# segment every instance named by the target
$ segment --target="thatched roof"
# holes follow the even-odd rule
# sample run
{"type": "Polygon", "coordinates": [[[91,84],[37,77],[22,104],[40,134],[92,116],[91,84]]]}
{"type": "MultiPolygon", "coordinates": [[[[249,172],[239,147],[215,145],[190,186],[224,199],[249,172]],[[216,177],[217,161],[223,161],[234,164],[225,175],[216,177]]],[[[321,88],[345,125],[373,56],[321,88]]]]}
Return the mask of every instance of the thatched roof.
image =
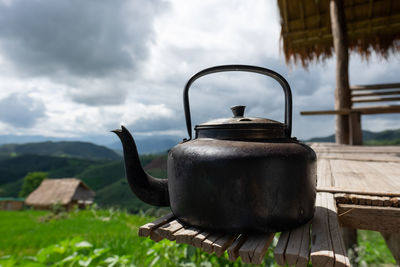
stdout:
{"type": "Polygon", "coordinates": [[[85,184],[81,180],[74,178],[65,178],[61,179],[47,179],[43,180],[39,187],[35,190],[26,198],[25,203],[32,206],[40,206],[44,207],[53,205],[58,203],[62,205],[66,205],[75,200],[93,200],[95,193],[85,184]]]}
{"type": "MultiPolygon", "coordinates": [[[[287,64],[291,60],[295,62],[301,61],[304,66],[311,61],[316,60],[322,60],[331,56],[333,52],[333,43],[331,31],[329,0],[300,0],[296,1],[286,0],[278,0],[278,4],[281,18],[281,38],[287,64]]],[[[364,57],[368,57],[372,51],[374,51],[386,58],[390,52],[400,51],[400,0],[345,0],[344,3],[347,26],[348,43],[350,50],[358,52],[364,57]]]]}

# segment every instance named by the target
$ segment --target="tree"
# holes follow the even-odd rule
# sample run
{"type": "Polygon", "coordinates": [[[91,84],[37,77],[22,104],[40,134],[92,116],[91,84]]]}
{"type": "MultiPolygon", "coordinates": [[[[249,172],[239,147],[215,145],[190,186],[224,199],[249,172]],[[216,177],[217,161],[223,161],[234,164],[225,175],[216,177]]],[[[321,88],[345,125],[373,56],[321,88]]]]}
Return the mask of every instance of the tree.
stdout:
{"type": "Polygon", "coordinates": [[[42,181],[47,178],[48,174],[45,172],[29,172],[24,178],[22,188],[18,195],[21,197],[26,197],[39,186],[42,181]]]}

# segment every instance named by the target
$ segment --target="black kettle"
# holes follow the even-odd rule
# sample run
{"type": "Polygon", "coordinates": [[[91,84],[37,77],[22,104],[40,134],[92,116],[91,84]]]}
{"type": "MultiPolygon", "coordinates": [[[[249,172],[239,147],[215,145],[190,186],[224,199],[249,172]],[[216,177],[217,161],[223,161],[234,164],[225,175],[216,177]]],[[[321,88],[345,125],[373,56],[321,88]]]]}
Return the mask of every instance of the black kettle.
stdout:
{"type": "Polygon", "coordinates": [[[301,225],[313,217],[315,207],[316,185],[316,154],[312,149],[291,136],[292,122],[292,98],[289,84],[281,75],[269,69],[245,65],[225,65],[208,68],[195,74],[187,83],[184,89],[184,107],[189,138],[178,144],[168,152],[168,179],[158,179],[150,176],[141,167],[135,143],[131,135],[125,127],[114,131],[119,137],[123,145],[126,174],[131,189],[142,201],[159,206],[170,206],[174,215],[183,223],[204,229],[217,230],[229,232],[249,232],[254,231],[269,232],[284,231],[301,225]],[[262,74],[273,78],[282,86],[285,97],[285,122],[281,123],[270,119],[246,117],[244,113],[245,106],[232,107],[233,118],[214,120],[195,126],[195,136],[193,140],[188,94],[189,88],[196,79],[208,74],[227,71],[242,71],[262,74]]]}

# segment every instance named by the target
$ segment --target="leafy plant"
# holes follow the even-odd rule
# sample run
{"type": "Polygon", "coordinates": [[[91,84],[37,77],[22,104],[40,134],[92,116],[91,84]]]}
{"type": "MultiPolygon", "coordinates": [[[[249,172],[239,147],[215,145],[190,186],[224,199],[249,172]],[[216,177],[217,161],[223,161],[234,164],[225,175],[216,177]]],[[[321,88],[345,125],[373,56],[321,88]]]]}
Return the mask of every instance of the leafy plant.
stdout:
{"type": "Polygon", "coordinates": [[[43,180],[47,178],[47,176],[48,176],[46,172],[29,172],[24,178],[22,188],[19,194],[20,197],[25,197],[27,196],[37,188],[43,180]]]}

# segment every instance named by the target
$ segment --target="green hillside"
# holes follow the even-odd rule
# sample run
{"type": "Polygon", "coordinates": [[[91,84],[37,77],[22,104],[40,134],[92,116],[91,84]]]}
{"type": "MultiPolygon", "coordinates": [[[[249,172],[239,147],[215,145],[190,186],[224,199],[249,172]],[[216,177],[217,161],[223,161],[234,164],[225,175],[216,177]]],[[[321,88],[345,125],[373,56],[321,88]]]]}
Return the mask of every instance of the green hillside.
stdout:
{"type": "MultiPolygon", "coordinates": [[[[393,130],[387,130],[379,132],[375,132],[364,130],[362,132],[363,137],[363,141],[365,145],[400,145],[400,129],[395,129],[393,130]]],[[[307,142],[335,142],[335,134],[324,137],[316,137],[305,141],[307,142]]]]}
{"type": "Polygon", "coordinates": [[[88,159],[80,159],[34,155],[23,155],[11,158],[0,161],[0,186],[7,183],[14,182],[24,177],[28,172],[37,171],[41,171],[48,172],[49,176],[53,178],[72,177],[83,171],[83,170],[92,165],[97,165],[104,164],[104,161],[96,161],[88,159]]]}
{"type": "Polygon", "coordinates": [[[113,183],[119,179],[124,178],[125,176],[124,166],[122,161],[113,161],[109,162],[99,165],[92,165],[87,167],[83,171],[75,176],[80,179],[86,183],[89,187],[95,191],[103,188],[108,186],[113,183]]]}
{"type": "MultiPolygon", "coordinates": [[[[21,190],[23,178],[28,172],[39,171],[43,171],[48,173],[49,178],[58,178],[75,177],[80,179],[96,192],[96,197],[95,201],[100,205],[106,207],[117,207],[126,209],[133,212],[150,209],[152,207],[137,199],[130,190],[125,178],[125,172],[123,160],[97,160],[78,158],[47,156],[28,154],[0,160],[0,196],[7,197],[16,197],[21,190]]],[[[166,155],[144,155],[140,157],[142,164],[149,173],[157,177],[166,177],[166,155]]]]}
{"type": "Polygon", "coordinates": [[[47,142],[34,143],[18,144],[8,144],[0,146],[0,156],[4,158],[8,156],[10,157],[27,154],[44,155],[50,156],[65,157],[81,158],[90,159],[96,159],[117,160],[121,158],[117,153],[110,149],[105,147],[86,142],[53,142],[49,141],[47,142]]]}
{"type": "Polygon", "coordinates": [[[123,178],[103,188],[96,192],[95,202],[102,207],[118,207],[123,209],[127,209],[130,212],[136,213],[140,211],[147,210],[154,207],[145,203],[140,200],[134,195],[130,189],[126,179],[123,178]]]}

